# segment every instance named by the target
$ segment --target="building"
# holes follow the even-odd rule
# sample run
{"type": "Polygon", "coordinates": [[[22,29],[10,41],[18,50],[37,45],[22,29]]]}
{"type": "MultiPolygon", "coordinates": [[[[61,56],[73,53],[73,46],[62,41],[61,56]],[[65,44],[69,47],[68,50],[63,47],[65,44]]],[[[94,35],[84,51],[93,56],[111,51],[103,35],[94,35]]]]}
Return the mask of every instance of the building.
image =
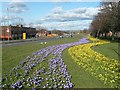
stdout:
{"type": "Polygon", "coordinates": [[[42,30],[38,30],[36,36],[38,37],[42,36],[53,37],[58,36],[58,34],[54,34],[50,31],[45,30],[47,29],[40,29],[42,30]]]}
{"type": "Polygon", "coordinates": [[[42,30],[38,30],[36,36],[38,37],[43,36],[47,36],[48,32],[46,29],[40,29],[42,30]]]}
{"type": "Polygon", "coordinates": [[[0,39],[4,40],[2,39],[8,39],[8,38],[13,40],[16,39],[22,39],[23,37],[23,33],[26,33],[26,38],[29,38],[37,36],[36,35],[36,29],[34,28],[28,27],[24,27],[22,25],[18,26],[0,26],[0,31],[1,29],[0,33],[1,31],[0,35],[0,39]]]}

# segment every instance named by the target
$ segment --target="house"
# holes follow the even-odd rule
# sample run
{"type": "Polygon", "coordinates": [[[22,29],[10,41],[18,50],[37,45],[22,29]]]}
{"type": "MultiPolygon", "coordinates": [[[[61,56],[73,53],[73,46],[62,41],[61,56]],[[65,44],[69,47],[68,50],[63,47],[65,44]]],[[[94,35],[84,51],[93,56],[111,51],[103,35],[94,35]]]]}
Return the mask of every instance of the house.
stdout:
{"type": "Polygon", "coordinates": [[[43,36],[47,36],[48,32],[47,30],[43,29],[39,30],[38,30],[36,34],[37,37],[43,36]]]}
{"type": "Polygon", "coordinates": [[[1,29],[0,30],[1,30],[0,39],[4,40],[2,39],[8,39],[8,38],[13,40],[16,39],[22,39],[23,37],[23,33],[26,33],[26,38],[28,38],[35,37],[36,33],[36,29],[35,28],[27,27],[23,27],[22,25],[18,26],[19,25],[15,26],[0,26],[1,29]]]}

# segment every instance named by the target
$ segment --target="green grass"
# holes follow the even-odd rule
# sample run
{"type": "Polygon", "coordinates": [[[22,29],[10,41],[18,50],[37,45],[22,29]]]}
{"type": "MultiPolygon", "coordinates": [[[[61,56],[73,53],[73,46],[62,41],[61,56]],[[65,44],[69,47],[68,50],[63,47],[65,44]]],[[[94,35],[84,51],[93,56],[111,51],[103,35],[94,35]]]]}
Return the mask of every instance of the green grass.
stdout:
{"type": "Polygon", "coordinates": [[[2,45],[0,45],[0,79],[2,76],[2,47],[1,49],[2,45]]]}
{"type": "Polygon", "coordinates": [[[120,54],[119,50],[120,51],[119,45],[120,43],[115,42],[111,42],[111,43],[106,44],[92,47],[93,51],[94,49],[95,51],[100,53],[106,56],[107,57],[112,58],[118,60],[119,60],[120,54]]]}
{"type": "MultiPolygon", "coordinates": [[[[68,71],[69,73],[72,77],[72,81],[75,85],[75,88],[81,88],[79,87],[84,88],[109,88],[109,86],[104,85],[102,81],[97,80],[94,76],[92,76],[90,72],[85,71],[84,69],[79,67],[77,64],[72,58],[69,54],[68,49],[64,50],[63,54],[63,58],[65,63],[67,66],[68,71]]],[[[119,54],[118,50],[119,52],[118,47],[118,43],[115,43],[111,42],[111,43],[98,46],[92,47],[93,51],[94,49],[95,51],[100,53],[110,58],[113,58],[118,60],[118,54],[119,54]]]]}
{"type": "Polygon", "coordinates": [[[76,88],[108,88],[108,86],[104,85],[102,81],[97,80],[97,78],[95,78],[95,77],[91,75],[91,73],[84,70],[84,69],[77,65],[77,64],[72,58],[69,54],[68,49],[66,49],[65,51],[64,49],[63,55],[63,59],[66,65],[67,65],[67,69],[69,73],[72,77],[71,81],[72,81],[75,86],[73,87],[76,88]]]}
{"type": "Polygon", "coordinates": [[[48,41],[46,45],[44,44],[39,43],[41,42],[33,42],[20,45],[14,46],[10,46],[2,48],[2,74],[6,73],[7,72],[12,68],[19,64],[19,62],[23,60],[23,59],[29,55],[33,54],[31,53],[37,51],[45,47],[54,45],[68,43],[72,42],[79,41],[82,36],[80,35],[77,36],[75,36],[71,38],[60,38],[62,39],[48,41]]]}
{"type": "MultiPolygon", "coordinates": [[[[7,72],[12,68],[19,64],[19,62],[23,60],[27,56],[32,54],[32,52],[35,52],[39,50],[48,46],[50,46],[54,45],[67,43],[74,42],[80,40],[81,36],[76,36],[72,38],[65,38],[56,40],[48,41],[46,45],[45,44],[41,45],[40,42],[33,42],[20,45],[14,46],[10,46],[3,48],[2,49],[2,68],[3,70],[2,69],[3,74],[7,72]]],[[[67,49],[63,51],[63,59],[65,63],[67,66],[68,71],[69,73],[72,77],[72,81],[75,86],[75,88],[106,88],[109,86],[105,86],[102,82],[98,80],[88,72],[86,71],[82,68],[81,69],[73,59],[72,61],[72,57],[69,55],[68,50],[69,49],[67,49]]],[[[107,49],[108,51],[104,50],[104,52],[104,54],[103,51],[101,51],[102,54],[106,55],[106,51],[107,53],[109,50],[109,52],[108,57],[115,58],[117,58],[116,51],[117,53],[117,43],[110,43],[110,45],[106,46],[104,45],[105,46],[100,45],[102,46],[93,47],[93,49],[99,52],[104,49],[100,49],[103,48],[105,49],[109,47],[109,49],[107,49]],[[112,49],[110,48],[114,48],[114,50],[112,49]],[[113,57],[113,53],[114,51],[114,55],[113,57]]]]}

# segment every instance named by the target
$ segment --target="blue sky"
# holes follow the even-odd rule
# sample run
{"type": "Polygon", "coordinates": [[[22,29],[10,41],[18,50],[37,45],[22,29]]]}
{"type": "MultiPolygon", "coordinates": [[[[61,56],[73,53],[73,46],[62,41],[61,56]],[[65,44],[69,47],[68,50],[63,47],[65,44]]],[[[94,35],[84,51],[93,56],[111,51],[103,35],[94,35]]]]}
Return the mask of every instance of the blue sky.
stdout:
{"type": "Polygon", "coordinates": [[[2,13],[0,20],[2,25],[5,24],[2,22],[8,22],[8,17],[9,19],[9,23],[15,25],[13,24],[20,23],[21,23],[25,25],[26,26],[30,26],[40,28],[40,27],[43,28],[52,29],[69,30],[78,30],[86,28],[88,28],[90,24],[93,19],[94,16],[97,15],[100,3],[98,2],[16,2],[15,1],[13,2],[2,2],[2,9],[0,10],[2,13]],[[6,9],[7,8],[8,8],[9,14],[8,13],[6,9]],[[7,16],[9,15],[9,17],[7,16]]]}

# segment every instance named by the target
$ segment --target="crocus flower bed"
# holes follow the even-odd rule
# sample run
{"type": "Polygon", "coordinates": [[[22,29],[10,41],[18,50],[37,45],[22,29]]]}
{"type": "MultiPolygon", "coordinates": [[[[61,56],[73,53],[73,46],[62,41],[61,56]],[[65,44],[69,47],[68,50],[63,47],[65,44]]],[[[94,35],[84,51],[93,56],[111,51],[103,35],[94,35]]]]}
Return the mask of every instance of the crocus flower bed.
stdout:
{"type": "Polygon", "coordinates": [[[120,62],[117,60],[106,57],[103,55],[99,53],[98,53],[91,49],[91,47],[98,45],[105,44],[109,43],[109,42],[101,40],[96,39],[98,40],[94,39],[96,38],[90,38],[89,36],[89,39],[93,41],[93,43],[83,44],[84,45],[79,45],[69,48],[69,52],[72,57],[79,66],[83,68],[87,71],[91,72],[92,75],[96,77],[100,80],[104,82],[104,84],[106,84],[110,86],[112,88],[116,88],[120,87],[118,81],[120,79],[119,74],[120,76],[119,70],[120,62]]]}
{"type": "Polygon", "coordinates": [[[4,88],[12,88],[16,89],[27,88],[34,88],[32,89],[41,88],[73,88],[74,85],[73,84],[70,79],[71,79],[71,74],[70,76],[67,70],[67,67],[62,59],[62,51],[67,48],[72,46],[89,42],[90,41],[85,38],[83,38],[78,42],[70,43],[66,44],[62,44],[53,46],[50,46],[40,50],[37,52],[33,52],[31,55],[27,57],[15,67],[10,70],[9,72],[4,75],[3,74],[2,80],[1,78],[2,83],[1,87],[4,88]]]}

